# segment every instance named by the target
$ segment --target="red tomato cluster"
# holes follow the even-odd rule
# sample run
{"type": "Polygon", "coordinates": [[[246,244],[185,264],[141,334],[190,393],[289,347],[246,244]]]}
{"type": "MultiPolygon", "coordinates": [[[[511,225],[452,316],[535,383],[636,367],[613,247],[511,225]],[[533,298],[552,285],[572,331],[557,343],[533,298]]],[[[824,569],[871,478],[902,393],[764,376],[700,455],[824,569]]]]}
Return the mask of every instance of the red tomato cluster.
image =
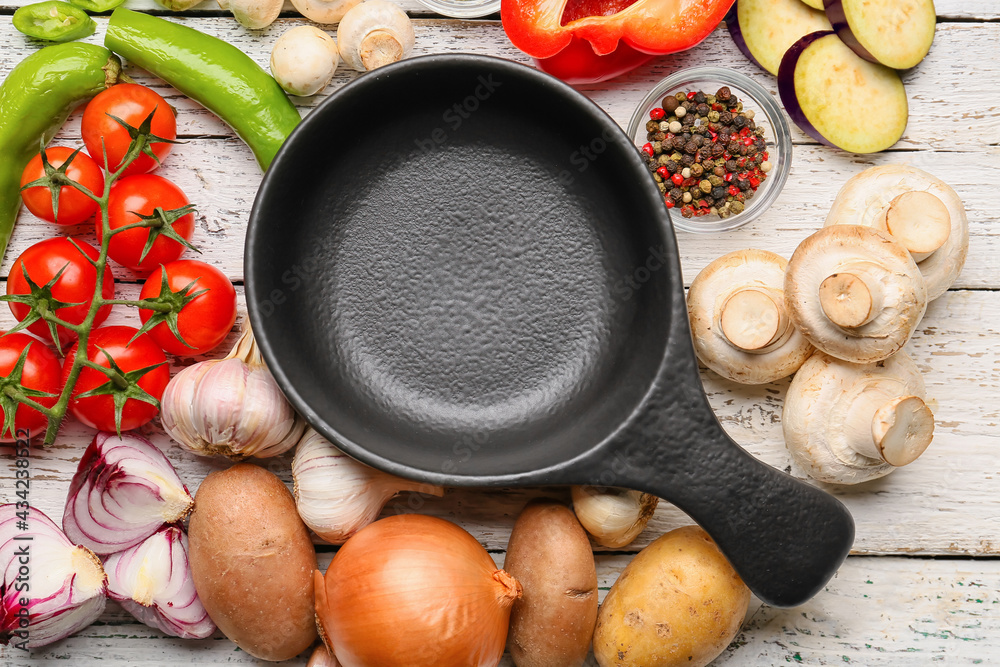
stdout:
{"type": "MultiPolygon", "coordinates": [[[[176,304],[169,319],[157,307],[138,309],[143,324],[158,318],[147,334],[132,326],[99,326],[108,318],[113,305],[104,305],[97,311],[85,354],[91,365],[81,368],[68,409],[84,424],[102,430],[116,430],[116,416],[122,431],[137,428],[153,419],[159,410],[148,398],[160,400],[170,377],[165,351],[175,355],[201,355],[221,344],[236,320],[236,295],[233,285],[221,271],[201,261],[179,259],[183,251],[194,230],[194,218],[184,193],[167,179],[151,173],[169,153],[177,133],[174,112],[158,93],[137,84],[119,84],[99,94],[89,103],[83,115],[82,134],[88,153],[57,146],[43,151],[50,169],[59,170],[98,197],[104,196],[106,175],[119,169],[133,139],[128,126],[138,128],[150,118],[151,143],[113,184],[108,197],[108,225],[113,230],[145,220],[152,222],[114,235],[108,245],[108,257],[146,277],[139,299],[176,304]],[[115,383],[93,365],[114,370],[134,386],[126,397],[115,396],[115,383]]],[[[75,326],[84,322],[97,290],[97,249],[83,240],[60,236],[31,245],[14,261],[7,282],[7,295],[34,295],[67,325],[53,326],[38,318],[26,328],[38,338],[20,332],[0,336],[0,385],[19,383],[33,401],[51,408],[68,377],[77,351],[75,326]],[[62,363],[47,342],[56,342],[66,357],[62,363]]],[[[99,208],[95,200],[71,185],[58,186],[58,203],[55,209],[52,188],[40,184],[22,191],[24,204],[35,216],[59,225],[76,225],[94,218],[99,208]]],[[[11,441],[25,428],[33,435],[45,430],[46,416],[29,406],[19,405],[15,416],[14,431],[3,432],[0,440],[11,441]]],[[[22,175],[22,186],[46,177],[47,169],[41,153],[30,162],[22,175]]],[[[106,266],[100,291],[104,299],[115,298],[115,280],[110,266],[106,266]]],[[[19,323],[34,315],[30,306],[17,301],[7,303],[19,323]]],[[[103,236],[103,223],[97,215],[94,225],[99,241],[103,236]]],[[[0,424],[4,418],[4,407],[0,405],[0,424]]]]}

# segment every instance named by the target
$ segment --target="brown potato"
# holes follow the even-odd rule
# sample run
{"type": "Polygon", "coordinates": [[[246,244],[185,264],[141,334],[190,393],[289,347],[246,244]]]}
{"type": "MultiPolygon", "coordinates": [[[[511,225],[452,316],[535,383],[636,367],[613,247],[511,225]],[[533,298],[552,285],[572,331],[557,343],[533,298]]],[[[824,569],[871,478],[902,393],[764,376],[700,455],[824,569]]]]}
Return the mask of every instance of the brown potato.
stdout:
{"type": "Polygon", "coordinates": [[[594,637],[594,653],[600,667],[705,667],[728,646],[739,630],[748,608],[750,592],[708,535],[698,526],[686,526],[665,534],[641,551],[624,570],[608,594],[601,608],[594,637]]]}
{"type": "Polygon", "coordinates": [[[564,505],[553,502],[530,503],[521,513],[512,531],[503,568],[522,584],[523,596],[513,606],[508,644],[508,648],[517,667],[578,667],[583,664],[589,651],[598,612],[598,592],[594,558],[587,535],[571,510],[564,505]]]}
{"type": "Polygon", "coordinates": [[[223,633],[250,655],[266,660],[279,661],[291,658],[306,650],[315,640],[313,572],[317,567],[315,550],[297,512],[292,495],[276,476],[260,467],[248,464],[238,464],[226,470],[213,472],[206,477],[197,492],[189,527],[190,566],[195,588],[209,615],[223,633]]]}

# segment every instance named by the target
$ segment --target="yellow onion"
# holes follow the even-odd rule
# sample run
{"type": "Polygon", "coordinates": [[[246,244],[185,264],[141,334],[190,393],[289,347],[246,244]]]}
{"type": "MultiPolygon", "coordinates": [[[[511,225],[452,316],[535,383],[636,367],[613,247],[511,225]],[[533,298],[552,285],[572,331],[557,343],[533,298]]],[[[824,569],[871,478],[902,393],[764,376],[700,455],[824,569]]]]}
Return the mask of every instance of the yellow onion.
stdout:
{"type": "Polygon", "coordinates": [[[398,515],[374,522],[351,537],[338,552],[324,576],[316,571],[316,614],[325,640],[342,667],[496,667],[503,656],[512,604],[521,596],[521,585],[502,569],[498,569],[489,554],[469,533],[449,521],[421,515],[398,515]]]}

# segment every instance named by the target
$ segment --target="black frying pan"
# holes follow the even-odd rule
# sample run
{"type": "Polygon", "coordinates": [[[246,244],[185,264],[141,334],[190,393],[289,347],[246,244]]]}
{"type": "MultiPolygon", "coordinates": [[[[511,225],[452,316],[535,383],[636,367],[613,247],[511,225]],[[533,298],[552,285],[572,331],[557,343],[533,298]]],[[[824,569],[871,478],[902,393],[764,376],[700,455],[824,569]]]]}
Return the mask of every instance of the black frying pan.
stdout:
{"type": "Polygon", "coordinates": [[[667,211],[634,146],[610,117],[572,88],[535,70],[496,58],[444,54],[408,60],[360,77],[323,102],[288,139],[264,178],[253,209],[246,243],[245,270],[251,322],[268,365],[291,402],[320,433],[367,464],[405,477],[452,486],[587,484],[627,487],[652,493],[679,506],[710,533],[752,590],[765,602],[786,607],[804,602],[824,585],[846,557],[853,540],[853,520],[833,497],[755,460],[725,434],[704,395],[692,346],[676,243],[667,211]]]}

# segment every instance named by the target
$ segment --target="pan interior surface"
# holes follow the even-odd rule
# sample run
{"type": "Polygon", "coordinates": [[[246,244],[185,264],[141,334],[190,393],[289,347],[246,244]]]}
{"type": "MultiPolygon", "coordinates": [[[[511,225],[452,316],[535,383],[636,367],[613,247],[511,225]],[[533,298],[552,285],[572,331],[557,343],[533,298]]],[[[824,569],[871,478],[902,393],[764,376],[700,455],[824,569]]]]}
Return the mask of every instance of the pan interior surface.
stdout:
{"type": "Polygon", "coordinates": [[[615,430],[635,410],[660,367],[669,326],[670,273],[662,268],[666,215],[654,209],[642,163],[612,121],[578,94],[527,68],[493,59],[454,56],[413,60],[367,76],[338,92],[309,116],[288,142],[269,172],[255,204],[248,241],[248,288],[257,336],[283,390],[312,424],[351,454],[373,464],[392,462],[422,473],[482,478],[515,474],[552,466],[588,451],[615,430]]]}

